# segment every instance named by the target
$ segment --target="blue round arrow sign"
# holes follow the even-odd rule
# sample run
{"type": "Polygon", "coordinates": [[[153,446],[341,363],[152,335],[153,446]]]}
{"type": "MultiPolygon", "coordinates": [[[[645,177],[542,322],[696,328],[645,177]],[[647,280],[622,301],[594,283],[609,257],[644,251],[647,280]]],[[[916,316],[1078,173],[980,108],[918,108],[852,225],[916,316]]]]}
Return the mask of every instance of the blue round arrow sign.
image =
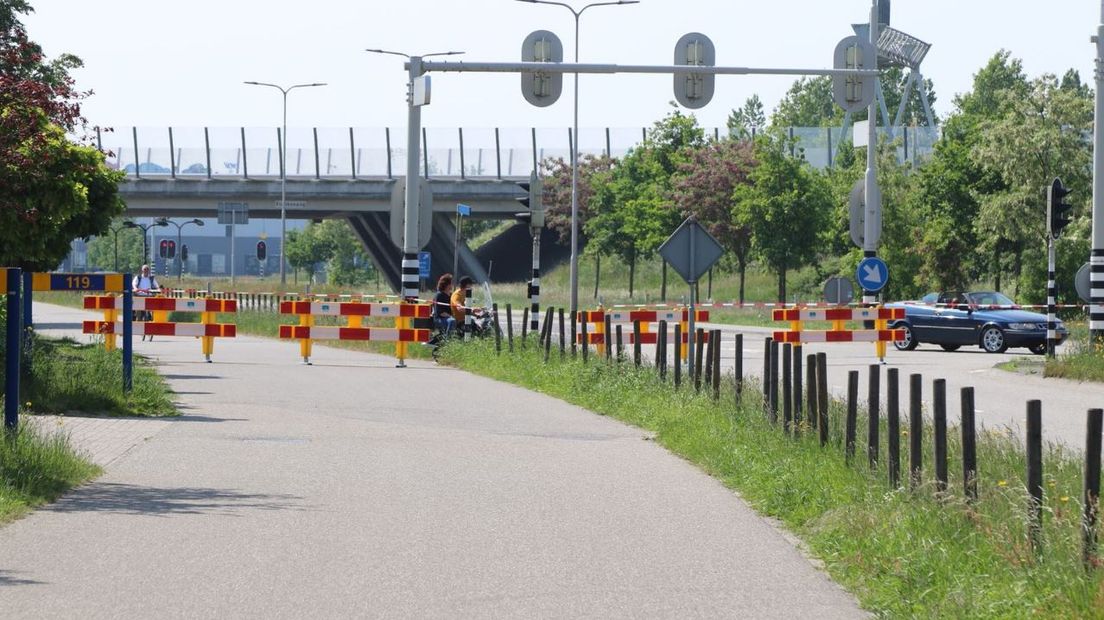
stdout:
{"type": "Polygon", "coordinates": [[[859,284],[864,291],[875,292],[881,291],[885,286],[888,280],[888,267],[884,261],[876,257],[867,257],[860,262],[857,269],[856,277],[859,284]]]}

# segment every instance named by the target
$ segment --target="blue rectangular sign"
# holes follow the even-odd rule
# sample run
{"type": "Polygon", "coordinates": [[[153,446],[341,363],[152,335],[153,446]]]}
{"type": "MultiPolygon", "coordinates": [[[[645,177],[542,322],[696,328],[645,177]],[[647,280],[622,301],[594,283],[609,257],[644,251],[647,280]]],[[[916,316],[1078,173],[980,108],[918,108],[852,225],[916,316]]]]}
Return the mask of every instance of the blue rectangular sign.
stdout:
{"type": "Polygon", "coordinates": [[[457,213],[461,216],[471,216],[471,207],[467,205],[461,204],[457,204],[457,213]]]}
{"type": "Polygon", "coordinates": [[[419,252],[418,258],[419,264],[419,277],[427,279],[430,277],[431,263],[431,256],[430,252],[419,252]]]}

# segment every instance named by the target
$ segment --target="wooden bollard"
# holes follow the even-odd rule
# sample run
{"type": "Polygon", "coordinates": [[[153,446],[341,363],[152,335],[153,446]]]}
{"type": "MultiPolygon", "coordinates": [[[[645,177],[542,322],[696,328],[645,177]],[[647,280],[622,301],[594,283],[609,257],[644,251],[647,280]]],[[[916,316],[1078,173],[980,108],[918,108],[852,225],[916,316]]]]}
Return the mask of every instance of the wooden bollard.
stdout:
{"type": "Polygon", "coordinates": [[[909,428],[910,448],[910,463],[909,467],[910,487],[914,489],[919,486],[922,480],[922,434],[923,430],[922,407],[922,374],[910,374],[909,428]]]}
{"type": "Polygon", "coordinates": [[[506,322],[507,334],[508,350],[512,353],[514,349],[513,336],[512,305],[508,303],[506,306],[506,322]]]}
{"type": "Polygon", "coordinates": [[[604,318],[604,326],[603,341],[607,363],[612,361],[613,348],[611,345],[612,325],[610,316],[607,313],[604,318]]]}
{"type": "Polygon", "coordinates": [[[659,323],[659,331],[657,335],[657,342],[656,363],[659,376],[661,381],[665,382],[667,370],[667,321],[662,319],[659,323]]]}
{"type": "Polygon", "coordinates": [[[673,358],[674,368],[674,385],[676,390],[680,387],[682,370],[681,356],[682,348],[682,327],[680,323],[676,323],[674,329],[674,354],[673,358]]]}
{"type": "Polygon", "coordinates": [[[936,483],[936,489],[938,493],[946,493],[948,484],[947,439],[946,380],[937,378],[933,383],[933,413],[934,435],[934,448],[936,483]]]}
{"type": "Polygon", "coordinates": [[[978,482],[974,393],[974,387],[963,387],[961,391],[961,419],[960,423],[962,436],[963,479],[965,498],[972,503],[978,499],[978,482]]]}
{"type": "Polygon", "coordinates": [[[497,303],[493,303],[492,308],[492,316],[495,341],[496,355],[501,355],[501,331],[499,321],[499,311],[497,303]]]}
{"type": "Polygon", "coordinates": [[[585,319],[580,321],[581,339],[581,345],[582,357],[584,364],[587,363],[589,354],[589,346],[588,323],[585,319]]]}
{"type": "Polygon", "coordinates": [[[768,374],[770,378],[769,389],[769,416],[771,424],[776,424],[778,419],[778,373],[779,343],[776,341],[771,341],[770,346],[770,370],[768,374]]]}
{"type": "MultiPolygon", "coordinates": [[[[573,359],[576,357],[576,350],[577,318],[575,311],[571,311],[569,319],[571,338],[570,347],[571,355],[573,359]]],[[[584,344],[585,346],[585,339],[584,344]]]]}
{"type": "Polygon", "coordinates": [[[1029,525],[1030,539],[1033,547],[1036,552],[1042,551],[1042,527],[1043,485],[1041,400],[1029,400],[1027,404],[1026,433],[1027,479],[1027,488],[1029,496],[1029,525]]]}
{"type": "Polygon", "coordinates": [[[880,453],[879,437],[880,433],[880,364],[871,364],[869,368],[868,397],[868,459],[869,465],[872,469],[876,467],[879,459],[880,453]]]}
{"type": "Polygon", "coordinates": [[[711,340],[712,332],[706,332],[703,328],[701,332],[704,343],[703,350],[704,361],[702,367],[704,371],[702,383],[707,386],[711,385],[712,380],[713,344],[711,340]]]}
{"type": "Polygon", "coordinates": [[[829,434],[829,419],[828,414],[829,408],[828,387],[826,353],[821,352],[816,354],[817,401],[819,413],[819,441],[822,448],[828,444],[829,434]]]}
{"type": "Polygon", "coordinates": [[[848,376],[847,409],[845,424],[845,459],[849,465],[853,460],[856,448],[857,402],[859,378],[859,371],[849,371],[848,376]]]}
{"type": "Polygon", "coordinates": [[[890,367],[887,371],[887,407],[886,411],[887,423],[887,468],[891,487],[896,488],[900,487],[900,419],[899,396],[899,369],[890,367]]]}
{"type": "Polygon", "coordinates": [[[1082,557],[1085,568],[1091,570],[1094,564],[1096,554],[1097,536],[1096,532],[1100,503],[1102,428],[1104,421],[1104,409],[1089,409],[1087,416],[1087,425],[1085,459],[1083,504],[1084,510],[1082,522],[1083,540],[1083,548],[1082,557]]]}
{"type": "Polygon", "coordinates": [[[720,368],[721,352],[721,330],[717,329],[711,333],[710,341],[712,345],[713,361],[712,369],[713,399],[718,402],[720,396],[720,384],[721,372],[720,368]]]}
{"type": "Polygon", "coordinates": [[[769,413],[770,403],[770,392],[769,388],[771,381],[771,351],[773,339],[767,336],[764,340],[764,358],[762,380],[764,411],[769,413]]]}
{"type": "Polygon", "coordinates": [[[521,343],[521,347],[523,351],[526,347],[527,340],[529,321],[529,308],[525,307],[523,310],[522,320],[521,343]]]}
{"type": "Polygon", "coordinates": [[[551,348],[553,321],[554,312],[552,308],[549,308],[546,313],[545,324],[544,353],[544,362],[547,363],[549,361],[551,348]]]}
{"type": "Polygon", "coordinates": [[[558,312],[559,340],[559,345],[560,359],[564,360],[566,353],[565,330],[564,309],[559,307],[558,312]]]}
{"type": "Polygon", "coordinates": [[[702,367],[704,356],[705,333],[703,328],[697,328],[694,335],[695,341],[695,359],[693,373],[693,380],[696,391],[700,392],[702,381],[702,367]]]}
{"type": "Polygon", "coordinates": [[[811,429],[817,429],[818,408],[817,403],[816,374],[816,359],[815,354],[809,354],[806,358],[805,376],[806,390],[806,405],[808,412],[808,422],[811,429]]]}
{"type": "Polygon", "coordinates": [[[782,347],[782,399],[783,429],[786,434],[790,434],[793,420],[792,401],[792,345],[789,343],[784,343],[782,347]]]}
{"type": "Polygon", "coordinates": [[[634,341],[633,346],[634,366],[638,368],[640,367],[642,362],[641,343],[641,325],[639,320],[633,320],[633,331],[634,341]]]}
{"type": "Polygon", "coordinates": [[[793,429],[796,434],[800,432],[803,416],[802,412],[803,408],[803,384],[802,379],[803,349],[800,344],[796,344],[793,349],[792,364],[793,394],[793,429]]]}
{"type": "Polygon", "coordinates": [[[744,380],[743,373],[743,334],[736,334],[735,339],[735,343],[734,390],[736,403],[739,404],[742,400],[742,396],[744,380]]]}
{"type": "Polygon", "coordinates": [[[616,361],[619,363],[623,361],[624,357],[623,328],[621,324],[617,324],[615,329],[616,335],[616,361]]]}

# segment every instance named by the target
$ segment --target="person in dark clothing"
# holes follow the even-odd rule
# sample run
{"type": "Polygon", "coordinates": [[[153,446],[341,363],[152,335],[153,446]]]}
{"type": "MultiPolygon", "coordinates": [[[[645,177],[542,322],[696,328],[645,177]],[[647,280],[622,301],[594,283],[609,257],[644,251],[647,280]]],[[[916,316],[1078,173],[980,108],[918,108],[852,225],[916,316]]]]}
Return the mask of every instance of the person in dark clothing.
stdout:
{"type": "Polygon", "coordinates": [[[453,287],[453,275],[450,273],[446,273],[439,278],[437,285],[437,291],[434,298],[434,302],[433,315],[435,324],[442,334],[447,337],[453,332],[456,326],[456,320],[453,315],[451,305],[451,295],[453,287]]]}

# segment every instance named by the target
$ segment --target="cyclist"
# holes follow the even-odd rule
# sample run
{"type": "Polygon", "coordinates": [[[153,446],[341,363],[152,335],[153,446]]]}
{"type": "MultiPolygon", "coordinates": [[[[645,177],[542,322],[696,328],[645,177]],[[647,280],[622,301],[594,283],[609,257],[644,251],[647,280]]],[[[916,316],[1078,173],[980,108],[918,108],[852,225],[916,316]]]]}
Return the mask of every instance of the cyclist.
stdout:
{"type": "MultiPolygon", "coordinates": [[[[143,264],[139,275],[134,276],[132,283],[132,291],[135,296],[146,297],[160,293],[160,286],[156,279],[152,274],[149,264],[143,264]]],[[[131,318],[136,321],[148,321],[152,319],[152,314],[148,311],[135,311],[131,318]]],[[[142,335],[142,341],[146,340],[146,335],[142,335]]],[[[152,341],[153,336],[149,335],[149,340],[152,341]]]]}

